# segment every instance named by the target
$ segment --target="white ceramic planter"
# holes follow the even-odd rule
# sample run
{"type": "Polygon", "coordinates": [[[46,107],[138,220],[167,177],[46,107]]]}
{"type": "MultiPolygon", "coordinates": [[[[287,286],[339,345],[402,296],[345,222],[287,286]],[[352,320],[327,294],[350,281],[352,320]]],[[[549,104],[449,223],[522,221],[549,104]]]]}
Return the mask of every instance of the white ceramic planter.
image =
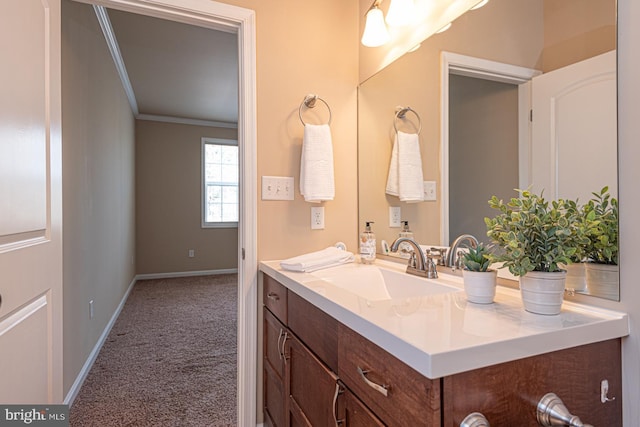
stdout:
{"type": "Polygon", "coordinates": [[[497,274],[497,270],[490,270],[486,272],[479,272],[463,270],[463,278],[465,291],[469,302],[481,304],[489,304],[493,302],[496,294],[497,274]]]}
{"type": "Polygon", "coordinates": [[[519,277],[521,294],[525,310],[532,313],[547,315],[555,315],[560,313],[564,297],[565,284],[566,280],[566,271],[556,272],[542,272],[534,271],[528,273],[524,276],[519,277]]]}
{"type": "Polygon", "coordinates": [[[590,295],[616,300],[619,300],[619,266],[613,265],[593,263],[585,263],[586,283],[590,295]]]}

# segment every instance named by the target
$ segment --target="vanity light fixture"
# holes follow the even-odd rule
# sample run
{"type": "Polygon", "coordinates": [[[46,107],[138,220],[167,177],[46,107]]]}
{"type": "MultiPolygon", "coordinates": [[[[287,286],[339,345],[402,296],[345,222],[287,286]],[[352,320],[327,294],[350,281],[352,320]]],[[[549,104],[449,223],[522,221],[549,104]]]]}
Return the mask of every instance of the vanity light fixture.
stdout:
{"type": "Polygon", "coordinates": [[[385,19],[387,24],[391,26],[401,26],[413,23],[415,14],[414,0],[391,0],[391,2],[385,19]]]}
{"type": "Polygon", "coordinates": [[[486,5],[489,1],[490,0],[482,0],[474,6],[469,9],[471,10],[475,10],[480,8],[486,5]]]}
{"type": "MultiPolygon", "coordinates": [[[[382,11],[379,7],[383,0],[374,0],[366,15],[365,27],[361,41],[364,46],[371,47],[377,47],[383,45],[389,41],[390,37],[385,22],[385,18],[382,11]]],[[[400,26],[412,24],[415,15],[414,10],[414,0],[391,0],[390,6],[386,16],[386,23],[392,26],[400,26]]]]}
{"type": "Polygon", "coordinates": [[[375,0],[366,15],[366,20],[365,27],[361,41],[364,46],[371,47],[376,47],[381,46],[388,42],[390,38],[384,20],[383,12],[378,7],[382,0],[375,0]]]}
{"type": "Polygon", "coordinates": [[[448,30],[452,25],[452,23],[450,22],[435,32],[437,34],[442,33],[448,30]]]}

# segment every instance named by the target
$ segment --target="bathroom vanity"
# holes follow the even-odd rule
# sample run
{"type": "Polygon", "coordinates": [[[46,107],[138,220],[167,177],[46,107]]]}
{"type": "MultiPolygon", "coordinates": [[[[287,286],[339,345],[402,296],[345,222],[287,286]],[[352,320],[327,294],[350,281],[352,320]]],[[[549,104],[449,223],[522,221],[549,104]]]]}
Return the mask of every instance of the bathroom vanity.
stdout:
{"type": "Polygon", "coordinates": [[[264,407],[265,425],[274,426],[458,426],[469,413],[481,412],[492,426],[537,426],[536,406],[545,393],[554,392],[572,413],[588,424],[611,427],[622,426],[621,337],[628,335],[628,320],[625,314],[567,302],[559,316],[542,316],[524,312],[516,290],[499,288],[495,304],[481,305],[467,303],[460,278],[441,274],[439,279],[431,280],[407,276],[399,264],[381,261],[372,266],[352,264],[313,273],[284,272],[276,261],[261,263],[264,311],[264,407]]]}

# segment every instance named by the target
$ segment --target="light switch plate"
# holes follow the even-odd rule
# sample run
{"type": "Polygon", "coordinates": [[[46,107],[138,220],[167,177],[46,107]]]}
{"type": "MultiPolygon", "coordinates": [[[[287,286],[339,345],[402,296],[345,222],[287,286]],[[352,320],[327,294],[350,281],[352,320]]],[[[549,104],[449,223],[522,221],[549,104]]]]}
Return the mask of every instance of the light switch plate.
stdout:
{"type": "Polygon", "coordinates": [[[262,176],[262,200],[294,200],[294,181],[293,177],[266,176],[262,176]]]}
{"type": "Polygon", "coordinates": [[[393,206],[389,207],[389,227],[396,228],[402,227],[401,226],[401,207],[391,207],[393,206]]]}
{"type": "Polygon", "coordinates": [[[437,199],[436,194],[436,181],[425,181],[423,182],[424,188],[424,200],[427,201],[434,201],[437,199]]]}

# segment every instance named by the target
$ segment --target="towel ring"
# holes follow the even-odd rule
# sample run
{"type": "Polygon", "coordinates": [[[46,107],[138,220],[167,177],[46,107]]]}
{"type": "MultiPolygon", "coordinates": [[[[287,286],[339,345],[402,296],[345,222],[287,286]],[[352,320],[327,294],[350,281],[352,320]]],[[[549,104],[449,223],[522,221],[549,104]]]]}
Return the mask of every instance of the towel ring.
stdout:
{"type": "Polygon", "coordinates": [[[409,112],[413,112],[417,118],[418,120],[418,129],[417,133],[420,134],[421,128],[422,127],[421,123],[421,119],[417,112],[410,107],[403,107],[399,106],[397,107],[396,108],[396,112],[394,120],[394,129],[397,134],[398,130],[397,125],[397,120],[399,119],[403,119],[406,117],[406,113],[409,112]]]}
{"type": "Polygon", "coordinates": [[[299,108],[299,118],[303,125],[306,125],[302,117],[302,109],[304,105],[308,108],[314,108],[317,100],[319,100],[324,103],[328,110],[329,114],[328,124],[331,124],[332,114],[331,109],[326,101],[317,95],[313,94],[308,94],[310,95],[306,95],[299,108]]]}

